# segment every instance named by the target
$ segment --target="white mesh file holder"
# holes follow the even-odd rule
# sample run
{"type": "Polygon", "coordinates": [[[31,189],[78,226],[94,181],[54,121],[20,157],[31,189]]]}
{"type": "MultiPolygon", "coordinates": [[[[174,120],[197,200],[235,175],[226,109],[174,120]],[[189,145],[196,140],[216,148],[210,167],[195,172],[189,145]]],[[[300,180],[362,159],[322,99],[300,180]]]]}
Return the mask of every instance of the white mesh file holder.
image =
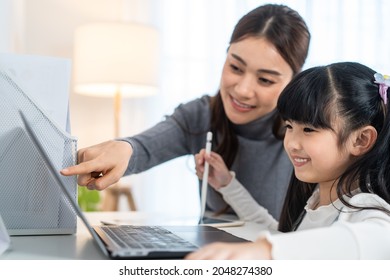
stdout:
{"type": "MultiPolygon", "coordinates": [[[[0,212],[8,231],[10,235],[70,234],[76,233],[76,216],[63,194],[50,173],[44,161],[25,130],[18,110],[22,111],[35,133],[58,170],[76,163],[77,140],[69,135],[57,126],[14,80],[5,72],[0,69],[0,212]]],[[[77,200],[77,186],[76,177],[62,177],[63,181],[77,200]]]]}

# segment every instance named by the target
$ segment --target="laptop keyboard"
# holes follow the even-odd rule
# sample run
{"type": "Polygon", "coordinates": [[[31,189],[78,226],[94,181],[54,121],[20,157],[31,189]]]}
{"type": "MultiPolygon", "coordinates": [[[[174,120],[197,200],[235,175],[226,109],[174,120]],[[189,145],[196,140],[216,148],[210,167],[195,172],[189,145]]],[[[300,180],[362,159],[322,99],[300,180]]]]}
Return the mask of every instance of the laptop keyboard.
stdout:
{"type": "Polygon", "coordinates": [[[101,226],[101,229],[122,248],[147,249],[196,249],[196,246],[180,237],[168,230],[158,226],[141,226],[123,225],[118,226],[101,226]]]}

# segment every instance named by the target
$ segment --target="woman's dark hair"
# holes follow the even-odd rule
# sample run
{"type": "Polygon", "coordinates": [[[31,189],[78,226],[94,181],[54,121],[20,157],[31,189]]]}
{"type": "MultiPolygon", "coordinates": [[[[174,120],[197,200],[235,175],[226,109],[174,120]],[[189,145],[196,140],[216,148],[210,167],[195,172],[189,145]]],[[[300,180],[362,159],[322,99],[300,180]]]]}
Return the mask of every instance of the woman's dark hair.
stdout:
{"type": "MultiPolygon", "coordinates": [[[[269,43],[273,44],[279,53],[292,69],[294,75],[301,71],[308,53],[310,38],[310,34],[304,21],[297,12],[284,5],[278,5],[270,4],[256,8],[241,18],[235,27],[230,40],[230,44],[240,41],[249,37],[265,38],[269,43]]],[[[232,164],[238,149],[238,140],[232,128],[232,124],[227,117],[224,110],[220,92],[211,99],[211,130],[215,136],[214,141],[215,151],[221,155],[229,168],[232,164]]],[[[276,119],[274,127],[274,131],[275,137],[280,129],[280,118],[276,119]]]]}
{"type": "MultiPolygon", "coordinates": [[[[335,186],[338,197],[344,204],[354,209],[379,209],[389,213],[389,211],[378,207],[359,207],[351,205],[344,199],[343,195],[352,196],[351,191],[357,187],[363,192],[376,194],[390,204],[390,164],[389,160],[390,150],[390,118],[385,105],[379,94],[379,85],[373,82],[375,72],[371,69],[358,63],[348,62],[343,62],[324,66],[311,68],[300,73],[290,82],[282,92],[278,100],[277,108],[283,119],[309,125],[316,128],[333,130],[338,136],[338,143],[341,149],[350,134],[357,129],[369,125],[373,126],[378,134],[377,140],[372,148],[358,159],[344,172],[335,186]],[[337,129],[334,125],[335,120],[341,125],[337,129]]],[[[279,230],[283,232],[292,231],[308,199],[316,188],[316,184],[306,183],[298,180],[293,173],[289,186],[279,222],[279,230]]]]}

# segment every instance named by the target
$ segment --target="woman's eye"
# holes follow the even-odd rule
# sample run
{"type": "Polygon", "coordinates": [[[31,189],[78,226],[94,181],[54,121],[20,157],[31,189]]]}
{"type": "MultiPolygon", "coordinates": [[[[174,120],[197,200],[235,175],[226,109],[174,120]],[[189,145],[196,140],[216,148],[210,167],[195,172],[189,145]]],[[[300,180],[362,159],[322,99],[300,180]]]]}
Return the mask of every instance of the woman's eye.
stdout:
{"type": "Polygon", "coordinates": [[[233,64],[231,64],[230,67],[234,72],[242,72],[240,68],[233,64]]]}
{"type": "Polygon", "coordinates": [[[274,84],[274,82],[268,79],[264,78],[260,78],[258,79],[261,84],[270,85],[274,84]]]}

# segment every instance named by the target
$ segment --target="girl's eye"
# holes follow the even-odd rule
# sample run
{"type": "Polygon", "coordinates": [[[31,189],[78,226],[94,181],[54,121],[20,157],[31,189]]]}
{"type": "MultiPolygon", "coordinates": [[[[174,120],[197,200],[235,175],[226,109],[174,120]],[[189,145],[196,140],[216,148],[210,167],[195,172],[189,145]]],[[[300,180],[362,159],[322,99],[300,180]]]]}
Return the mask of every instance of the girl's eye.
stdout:
{"type": "Polygon", "coordinates": [[[287,121],[285,121],[284,125],[285,129],[292,129],[293,128],[291,123],[287,121]]]}
{"type": "Polygon", "coordinates": [[[306,127],[302,130],[304,130],[304,132],[308,133],[316,131],[314,129],[309,127],[306,127]]]}

